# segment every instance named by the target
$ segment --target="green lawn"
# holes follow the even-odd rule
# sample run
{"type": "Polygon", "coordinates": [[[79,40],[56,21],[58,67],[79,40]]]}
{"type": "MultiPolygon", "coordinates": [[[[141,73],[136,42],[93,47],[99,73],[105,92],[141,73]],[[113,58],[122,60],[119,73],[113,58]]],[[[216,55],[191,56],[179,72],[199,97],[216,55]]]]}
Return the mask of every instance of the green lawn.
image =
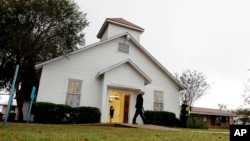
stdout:
{"type": "Polygon", "coordinates": [[[209,130],[187,129],[181,129],[177,131],[167,130],[157,130],[147,129],[129,128],[116,127],[104,126],[93,126],[81,124],[66,124],[62,125],[54,124],[49,124],[17,123],[7,123],[5,128],[3,124],[4,123],[0,122],[2,125],[0,127],[0,141],[229,141],[229,130],[209,130]]]}

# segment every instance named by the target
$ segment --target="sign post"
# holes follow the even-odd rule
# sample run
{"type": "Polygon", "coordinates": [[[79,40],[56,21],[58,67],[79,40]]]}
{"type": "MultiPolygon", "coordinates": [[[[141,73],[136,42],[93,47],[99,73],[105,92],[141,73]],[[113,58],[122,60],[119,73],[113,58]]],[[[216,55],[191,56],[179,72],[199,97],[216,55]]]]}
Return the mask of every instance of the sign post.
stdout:
{"type": "Polygon", "coordinates": [[[36,87],[33,86],[31,94],[31,98],[30,96],[31,100],[29,106],[27,118],[27,123],[28,123],[30,119],[30,115],[33,102],[33,101],[35,97],[35,95],[36,87]]]}
{"type": "Polygon", "coordinates": [[[17,65],[16,68],[14,76],[11,87],[9,99],[7,107],[5,114],[5,116],[3,126],[5,127],[6,126],[6,122],[7,122],[11,106],[12,106],[13,97],[15,85],[16,80],[19,69],[19,65],[17,65]]]}

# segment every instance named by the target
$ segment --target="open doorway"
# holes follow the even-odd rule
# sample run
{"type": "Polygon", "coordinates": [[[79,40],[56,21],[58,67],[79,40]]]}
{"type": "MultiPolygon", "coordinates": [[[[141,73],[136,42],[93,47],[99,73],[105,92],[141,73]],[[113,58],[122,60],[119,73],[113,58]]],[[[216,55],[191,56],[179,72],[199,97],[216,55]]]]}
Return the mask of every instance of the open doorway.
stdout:
{"type": "Polygon", "coordinates": [[[123,123],[128,123],[129,119],[129,105],[130,93],[125,91],[114,90],[110,90],[109,93],[109,107],[108,105],[109,111],[108,118],[108,122],[123,123]]]}

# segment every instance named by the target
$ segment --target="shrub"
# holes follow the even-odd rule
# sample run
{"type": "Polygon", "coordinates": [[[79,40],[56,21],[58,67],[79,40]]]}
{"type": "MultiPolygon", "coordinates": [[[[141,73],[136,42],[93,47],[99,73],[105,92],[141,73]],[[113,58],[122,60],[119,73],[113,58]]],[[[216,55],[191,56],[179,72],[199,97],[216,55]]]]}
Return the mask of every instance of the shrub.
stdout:
{"type": "Polygon", "coordinates": [[[32,106],[32,112],[31,112],[34,116],[34,122],[41,123],[62,123],[64,120],[66,116],[66,113],[69,113],[71,109],[71,107],[67,105],[57,104],[46,102],[34,102],[32,106]]]}
{"type": "Polygon", "coordinates": [[[148,121],[152,124],[166,126],[176,126],[177,123],[176,123],[178,120],[175,115],[174,113],[165,111],[145,111],[145,116],[148,121]]]}
{"type": "Polygon", "coordinates": [[[73,109],[72,118],[73,122],[80,123],[96,123],[100,122],[101,113],[99,109],[94,107],[77,107],[73,109]]]}
{"type": "Polygon", "coordinates": [[[190,128],[204,129],[208,129],[207,123],[204,121],[200,119],[192,118],[188,118],[187,123],[187,127],[190,128]]]}
{"type": "Polygon", "coordinates": [[[99,109],[94,107],[79,107],[73,108],[67,105],[50,103],[48,102],[34,102],[32,108],[32,112],[31,112],[34,116],[34,122],[41,123],[56,123],[54,124],[63,123],[95,123],[100,122],[101,113],[99,109]]]}

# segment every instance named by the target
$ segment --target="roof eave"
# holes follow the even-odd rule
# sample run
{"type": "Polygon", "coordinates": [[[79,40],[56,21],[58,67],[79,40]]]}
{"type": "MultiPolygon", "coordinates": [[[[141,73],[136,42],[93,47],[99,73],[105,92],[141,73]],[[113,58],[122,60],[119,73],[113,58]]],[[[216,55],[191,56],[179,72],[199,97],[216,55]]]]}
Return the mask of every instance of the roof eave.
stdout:
{"type": "Polygon", "coordinates": [[[163,71],[164,72],[168,75],[166,76],[169,76],[174,82],[175,83],[177,84],[180,91],[186,89],[186,87],[179,82],[164,66],[155,58],[145,49],[142,45],[131,36],[131,38],[138,47],[144,51],[142,52],[145,52],[149,57],[151,59],[160,67],[163,71]]]}
{"type": "MultiPolygon", "coordinates": [[[[42,68],[45,65],[60,59],[64,58],[64,56],[71,57],[69,56],[80,52],[93,47],[98,46],[96,45],[102,44],[106,42],[110,41],[119,37],[126,36],[130,36],[132,41],[148,56],[149,56],[149,58],[153,60],[153,62],[157,64],[163,71],[164,72],[178,85],[180,91],[186,89],[185,86],[184,86],[174,78],[174,77],[165,67],[160,64],[158,60],[153,57],[144,47],[127,32],[120,34],[99,42],[89,45],[77,50],[62,56],[60,56],[51,60],[46,61],[42,63],[35,65],[36,69],[42,68]]],[[[148,84],[152,82],[152,80],[150,79],[147,80],[149,81],[145,84],[148,84]]]]}
{"type": "Polygon", "coordinates": [[[203,112],[192,112],[192,111],[189,113],[194,114],[207,115],[211,115],[224,116],[235,116],[233,114],[229,114],[217,113],[203,112]]]}
{"type": "Polygon", "coordinates": [[[112,37],[105,40],[103,40],[99,42],[88,45],[83,47],[79,49],[64,55],[60,56],[57,57],[47,61],[40,63],[36,65],[35,66],[36,70],[40,69],[45,65],[60,59],[64,58],[68,58],[72,55],[80,52],[85,50],[96,46],[100,44],[102,44],[114,39],[119,37],[124,36],[126,35],[126,37],[128,33],[123,33],[112,37]]]}
{"type": "Polygon", "coordinates": [[[104,74],[104,73],[117,67],[123,64],[128,63],[132,66],[133,66],[134,70],[135,68],[137,72],[138,71],[144,78],[145,82],[144,84],[146,85],[151,83],[152,81],[152,79],[144,72],[134,63],[130,59],[126,59],[126,60],[120,62],[116,64],[106,68],[106,69],[103,70],[98,72],[96,76],[96,78],[98,78],[104,74]]]}

